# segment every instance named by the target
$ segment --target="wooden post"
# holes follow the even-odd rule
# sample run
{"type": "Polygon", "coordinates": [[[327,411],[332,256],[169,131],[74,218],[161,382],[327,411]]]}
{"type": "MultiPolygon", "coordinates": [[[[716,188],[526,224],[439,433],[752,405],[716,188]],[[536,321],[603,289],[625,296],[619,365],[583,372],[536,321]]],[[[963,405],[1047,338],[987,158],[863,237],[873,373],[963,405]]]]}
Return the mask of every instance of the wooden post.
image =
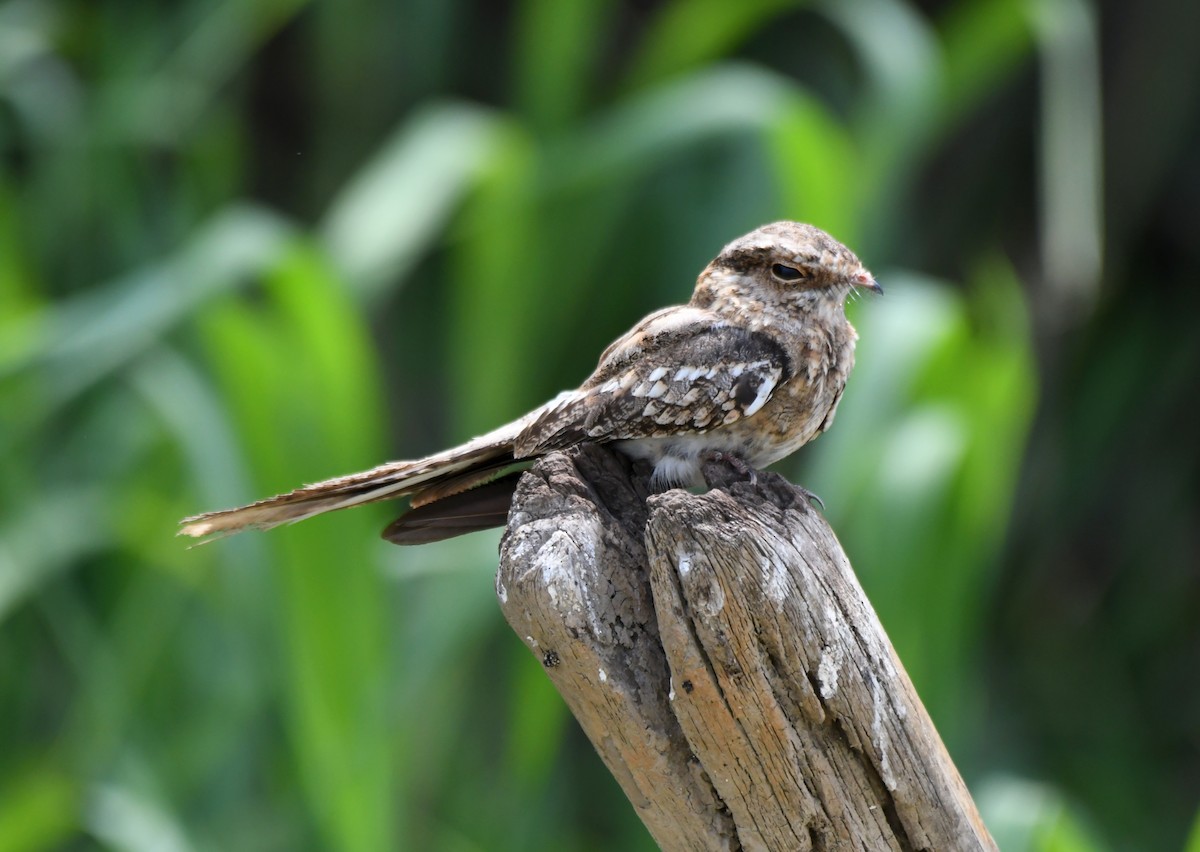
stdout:
{"type": "Polygon", "coordinates": [[[505,616],[548,674],[659,845],[665,850],[992,850],[996,847],[830,528],[799,491],[775,474],[760,474],[757,483],[735,482],[698,496],[679,489],[648,497],[644,483],[619,456],[591,445],[543,459],[520,481],[503,544],[496,588],[505,616]]]}

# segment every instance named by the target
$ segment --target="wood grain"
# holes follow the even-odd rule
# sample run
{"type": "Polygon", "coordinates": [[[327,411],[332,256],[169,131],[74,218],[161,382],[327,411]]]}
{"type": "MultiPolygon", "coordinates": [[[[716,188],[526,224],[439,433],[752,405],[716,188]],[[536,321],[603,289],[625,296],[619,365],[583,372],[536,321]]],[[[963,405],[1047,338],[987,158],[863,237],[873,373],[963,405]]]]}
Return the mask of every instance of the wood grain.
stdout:
{"type": "Polygon", "coordinates": [[[698,496],[679,489],[647,497],[643,477],[607,449],[586,446],[542,459],[520,482],[502,548],[496,590],[509,623],[538,659],[661,848],[671,850],[937,849],[971,850],[996,848],[831,529],[798,491],[777,475],[760,473],[755,484],[736,481],[698,496]]]}

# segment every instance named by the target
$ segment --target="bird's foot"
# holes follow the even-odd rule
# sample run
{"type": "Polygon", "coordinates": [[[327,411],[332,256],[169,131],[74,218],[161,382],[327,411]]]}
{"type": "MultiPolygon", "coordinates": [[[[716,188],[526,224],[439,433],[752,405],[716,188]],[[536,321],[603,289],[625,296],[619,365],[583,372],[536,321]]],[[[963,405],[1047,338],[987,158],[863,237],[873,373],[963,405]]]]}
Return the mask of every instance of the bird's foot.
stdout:
{"type": "Polygon", "coordinates": [[[721,451],[711,451],[703,455],[701,461],[701,473],[706,483],[710,488],[727,486],[735,482],[748,482],[752,489],[758,485],[758,472],[743,459],[735,454],[721,451]]]}
{"type": "Polygon", "coordinates": [[[710,451],[701,457],[701,471],[708,488],[728,488],[734,484],[745,483],[751,489],[765,495],[782,508],[795,503],[797,498],[809,505],[814,505],[821,510],[825,510],[824,502],[817,494],[802,486],[791,483],[777,473],[757,471],[741,457],[731,453],[720,451],[710,451]]]}
{"type": "Polygon", "coordinates": [[[801,496],[807,503],[814,504],[823,512],[825,508],[823,501],[817,494],[802,486],[793,484],[793,488],[800,493],[801,496]]]}

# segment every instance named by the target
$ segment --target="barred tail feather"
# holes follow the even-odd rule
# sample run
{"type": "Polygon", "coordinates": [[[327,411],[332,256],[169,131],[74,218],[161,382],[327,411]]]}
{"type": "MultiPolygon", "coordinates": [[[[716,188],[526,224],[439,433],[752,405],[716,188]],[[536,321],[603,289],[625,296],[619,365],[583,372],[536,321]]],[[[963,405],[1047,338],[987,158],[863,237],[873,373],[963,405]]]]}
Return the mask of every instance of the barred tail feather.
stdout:
{"type": "Polygon", "coordinates": [[[426,461],[393,463],[349,478],[333,479],[240,507],[205,513],[184,519],[179,534],[197,538],[226,535],[249,529],[265,530],[286,523],[293,523],[319,514],[377,501],[396,498],[419,491],[424,483],[436,484],[443,475],[455,476],[471,465],[471,460],[465,459],[448,467],[433,472],[426,467],[426,461]],[[347,484],[346,479],[355,480],[347,484]]]}
{"type": "Polygon", "coordinates": [[[183,519],[179,534],[196,538],[221,537],[248,529],[267,529],[286,523],[292,523],[320,514],[362,504],[414,494],[430,490],[428,502],[491,478],[512,460],[513,441],[529,420],[528,416],[457,447],[420,460],[391,462],[363,472],[311,484],[290,492],[239,507],[205,513],[183,519]]]}

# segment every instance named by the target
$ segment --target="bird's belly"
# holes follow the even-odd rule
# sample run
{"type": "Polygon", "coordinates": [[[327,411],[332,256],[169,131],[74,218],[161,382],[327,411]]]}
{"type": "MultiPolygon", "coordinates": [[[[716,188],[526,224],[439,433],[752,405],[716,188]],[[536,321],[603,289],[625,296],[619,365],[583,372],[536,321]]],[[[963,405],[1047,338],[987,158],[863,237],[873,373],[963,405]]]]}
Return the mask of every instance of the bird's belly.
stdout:
{"type": "Polygon", "coordinates": [[[631,458],[647,461],[654,466],[653,481],[655,488],[704,486],[704,480],[701,472],[702,458],[705,454],[719,451],[736,454],[752,465],[756,465],[749,452],[744,438],[724,429],[710,432],[640,438],[615,442],[614,447],[631,458]]]}

